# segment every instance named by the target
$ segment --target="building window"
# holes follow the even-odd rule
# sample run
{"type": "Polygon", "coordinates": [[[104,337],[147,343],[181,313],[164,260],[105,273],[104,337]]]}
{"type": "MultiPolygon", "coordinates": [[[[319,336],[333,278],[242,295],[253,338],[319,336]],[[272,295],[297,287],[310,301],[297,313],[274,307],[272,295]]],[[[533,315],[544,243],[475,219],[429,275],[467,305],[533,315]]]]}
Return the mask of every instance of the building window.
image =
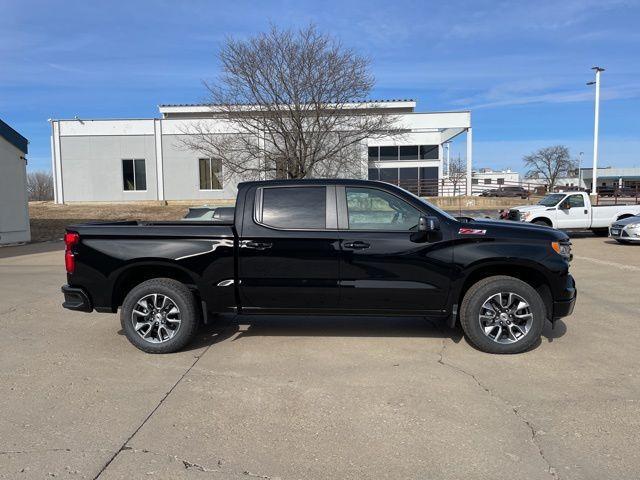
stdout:
{"type": "Polygon", "coordinates": [[[145,159],[122,159],[123,185],[124,191],[142,191],[146,190],[146,174],[145,159]]]}
{"type": "Polygon", "coordinates": [[[487,178],[485,179],[484,180],[484,184],[487,185],[492,184],[492,180],[491,178],[487,178]]]}
{"type": "Polygon", "coordinates": [[[369,168],[368,171],[368,179],[371,180],[380,180],[379,170],[376,168],[369,168]]]}
{"type": "Polygon", "coordinates": [[[200,190],[218,190],[222,189],[222,177],[221,179],[222,170],[221,159],[201,158],[199,161],[199,178],[200,190]]]}
{"type": "Polygon", "coordinates": [[[504,178],[498,178],[497,180],[497,184],[499,185],[503,185],[504,183],[504,178]]]}
{"type": "Polygon", "coordinates": [[[379,147],[375,146],[377,147],[368,147],[368,160],[371,161],[378,161],[379,155],[379,147]]]}
{"type": "Polygon", "coordinates": [[[380,180],[385,182],[397,184],[398,180],[398,168],[382,168],[379,170],[380,174],[380,180]]]}
{"type": "Polygon", "coordinates": [[[477,185],[479,183],[477,178],[472,178],[472,185],[477,185]]]}
{"type": "Polygon", "coordinates": [[[400,160],[418,160],[418,156],[419,150],[418,146],[400,146],[400,160]]]}
{"type": "Polygon", "coordinates": [[[420,148],[420,160],[435,160],[439,159],[439,145],[421,145],[420,148]]]}
{"type": "Polygon", "coordinates": [[[380,149],[380,158],[379,156],[380,161],[397,161],[399,158],[398,146],[381,146],[380,149]]]}

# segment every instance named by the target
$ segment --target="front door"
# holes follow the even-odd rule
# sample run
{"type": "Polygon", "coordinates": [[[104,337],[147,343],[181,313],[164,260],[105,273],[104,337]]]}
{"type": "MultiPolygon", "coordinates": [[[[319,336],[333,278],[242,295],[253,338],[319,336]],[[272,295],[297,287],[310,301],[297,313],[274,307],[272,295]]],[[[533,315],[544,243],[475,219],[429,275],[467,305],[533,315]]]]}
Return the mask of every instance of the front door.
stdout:
{"type": "Polygon", "coordinates": [[[347,187],[337,187],[341,253],[341,306],[343,310],[410,313],[440,312],[445,306],[448,290],[453,249],[444,242],[442,232],[429,240],[416,242],[414,236],[420,216],[429,215],[392,193],[373,187],[347,187]]]}
{"type": "Polygon", "coordinates": [[[568,196],[562,203],[566,204],[569,208],[560,208],[560,204],[558,207],[557,214],[557,225],[559,229],[564,229],[587,228],[590,226],[590,220],[589,211],[585,204],[583,195],[578,194],[574,194],[568,196]]]}
{"type": "Polygon", "coordinates": [[[239,290],[243,309],[250,311],[294,313],[333,310],[339,307],[339,246],[335,208],[335,187],[320,185],[304,186],[278,186],[260,187],[247,193],[247,200],[255,196],[255,201],[248,201],[245,207],[238,259],[239,290]]]}

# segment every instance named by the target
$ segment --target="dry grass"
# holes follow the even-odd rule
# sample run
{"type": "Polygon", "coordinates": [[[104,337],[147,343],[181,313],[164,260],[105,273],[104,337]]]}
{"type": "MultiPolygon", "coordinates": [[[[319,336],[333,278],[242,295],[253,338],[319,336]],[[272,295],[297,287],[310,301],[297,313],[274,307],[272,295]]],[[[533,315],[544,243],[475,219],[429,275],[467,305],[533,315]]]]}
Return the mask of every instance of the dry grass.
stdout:
{"type": "Polygon", "coordinates": [[[58,205],[51,202],[30,202],[29,207],[32,242],[38,242],[62,239],[65,227],[71,224],[92,221],[150,220],[176,220],[181,218],[186,214],[188,206],[197,205],[204,203],[184,202],[172,202],[167,205],[162,205],[157,202],[113,203],[78,203],[62,205],[58,205]]]}

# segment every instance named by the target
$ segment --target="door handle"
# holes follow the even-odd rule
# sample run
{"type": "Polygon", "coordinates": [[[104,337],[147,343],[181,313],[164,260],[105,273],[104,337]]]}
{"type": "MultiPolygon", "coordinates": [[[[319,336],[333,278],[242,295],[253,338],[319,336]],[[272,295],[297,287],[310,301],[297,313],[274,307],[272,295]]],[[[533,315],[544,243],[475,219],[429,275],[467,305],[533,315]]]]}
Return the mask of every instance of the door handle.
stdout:
{"type": "Polygon", "coordinates": [[[355,241],[351,242],[345,242],[343,243],[343,247],[347,249],[357,250],[362,249],[366,249],[370,247],[370,244],[366,242],[360,241],[355,241]]]}
{"type": "Polygon", "coordinates": [[[241,248],[246,248],[256,250],[262,250],[260,251],[266,250],[272,248],[272,243],[268,242],[262,242],[251,240],[244,240],[240,243],[241,248]]]}

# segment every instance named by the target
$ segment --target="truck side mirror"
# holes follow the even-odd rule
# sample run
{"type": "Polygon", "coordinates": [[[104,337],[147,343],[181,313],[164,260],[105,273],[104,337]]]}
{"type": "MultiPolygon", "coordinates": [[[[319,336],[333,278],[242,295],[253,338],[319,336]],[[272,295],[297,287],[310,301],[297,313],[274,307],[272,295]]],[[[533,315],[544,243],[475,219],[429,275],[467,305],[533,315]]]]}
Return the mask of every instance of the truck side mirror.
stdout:
{"type": "Polygon", "coordinates": [[[418,227],[418,232],[433,232],[439,230],[440,227],[438,217],[420,217],[418,227]]]}

